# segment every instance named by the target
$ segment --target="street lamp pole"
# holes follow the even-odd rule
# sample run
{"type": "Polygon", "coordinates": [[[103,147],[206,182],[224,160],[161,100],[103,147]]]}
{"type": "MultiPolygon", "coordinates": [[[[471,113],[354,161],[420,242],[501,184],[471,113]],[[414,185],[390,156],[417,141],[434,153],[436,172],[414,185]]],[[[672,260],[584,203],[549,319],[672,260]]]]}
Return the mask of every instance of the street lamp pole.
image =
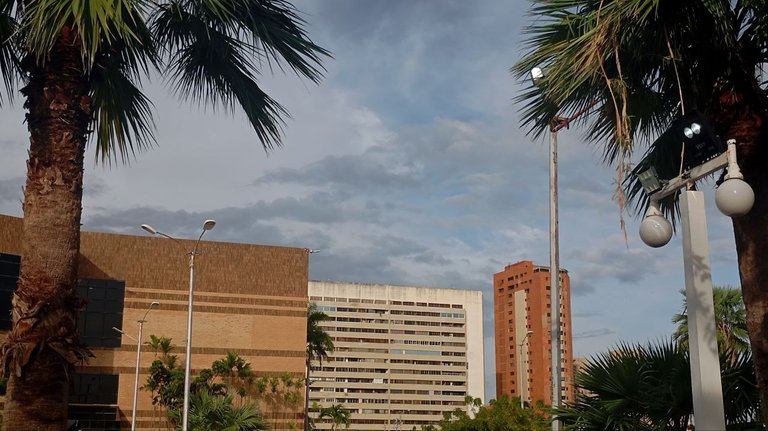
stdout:
{"type": "Polygon", "coordinates": [[[519,357],[518,361],[520,365],[519,366],[519,379],[520,401],[520,405],[521,409],[524,409],[524,400],[527,396],[527,384],[524,385],[525,380],[524,379],[525,371],[523,359],[523,350],[526,341],[529,336],[533,334],[533,331],[527,331],[525,335],[519,345],[519,357]]]}
{"type": "MultiPolygon", "coordinates": [[[[550,211],[549,215],[550,227],[550,287],[551,319],[550,340],[551,348],[552,408],[560,407],[562,395],[562,375],[561,304],[561,293],[559,251],[558,172],[558,153],[557,144],[558,132],[587,112],[597,104],[598,100],[594,100],[569,117],[555,116],[549,124],[550,139],[549,152],[549,189],[550,211]]],[[[534,86],[539,86],[544,77],[544,71],[538,67],[534,67],[529,74],[534,86]]],[[[552,423],[552,431],[560,431],[561,425],[558,419],[554,417],[552,423]]]]}
{"type": "MultiPolygon", "coordinates": [[[[560,325],[560,293],[559,260],[559,229],[557,144],[558,124],[553,121],[550,126],[549,171],[550,180],[549,184],[550,198],[550,278],[551,328],[550,332],[551,342],[552,405],[552,408],[558,408],[560,404],[561,392],[561,348],[560,325]]],[[[556,418],[552,423],[552,431],[560,431],[560,423],[556,418]]]]}
{"type": "Polygon", "coordinates": [[[672,227],[660,212],[658,201],[683,188],[687,189],[680,195],[680,207],[682,227],[684,267],[688,318],[690,366],[695,427],[707,430],[725,429],[725,420],[720,367],[716,334],[707,230],[703,192],[689,189],[694,182],[718,169],[728,166],[724,181],[716,192],[716,204],[723,213],[730,216],[739,216],[748,212],[754,203],[754,192],[744,181],[736,161],[735,140],[729,140],[726,152],[670,180],[662,187],[657,178],[653,178],[642,186],[650,197],[651,204],[640,228],[641,239],[649,246],[662,247],[672,238],[672,227]]]}
{"type": "Polygon", "coordinates": [[[136,363],[132,409],[131,427],[132,431],[136,431],[137,403],[139,384],[140,364],[140,360],[142,344],[143,326],[146,321],[146,318],[149,312],[155,307],[159,306],[160,302],[152,302],[141,319],[137,321],[139,327],[138,331],[137,346],[136,363]]]}
{"type": "Polygon", "coordinates": [[[194,268],[195,256],[198,255],[198,248],[201,240],[206,231],[212,230],[216,223],[215,220],[207,219],[204,223],[200,234],[192,250],[187,249],[175,238],[159,231],[146,224],[141,225],[141,228],[153,235],[159,235],[172,240],[183,247],[189,257],[189,277],[188,300],[187,325],[187,330],[185,364],[185,372],[184,393],[182,423],[182,431],[188,431],[188,423],[189,411],[191,363],[192,337],[193,311],[194,273],[194,268]]]}

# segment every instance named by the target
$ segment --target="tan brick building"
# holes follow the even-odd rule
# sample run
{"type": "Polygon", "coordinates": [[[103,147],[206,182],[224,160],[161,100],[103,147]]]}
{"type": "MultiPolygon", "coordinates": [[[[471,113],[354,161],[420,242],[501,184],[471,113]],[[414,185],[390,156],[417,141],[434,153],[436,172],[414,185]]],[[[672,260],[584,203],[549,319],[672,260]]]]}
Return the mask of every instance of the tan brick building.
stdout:
{"type": "MultiPolygon", "coordinates": [[[[80,294],[107,311],[86,309],[81,330],[95,357],[77,370],[82,377],[75,381],[73,408],[81,414],[102,412],[118,421],[121,429],[130,429],[137,343],[111,329],[114,325],[135,338],[138,334],[138,322],[154,300],[161,304],[149,313],[144,326],[144,342],[151,334],[172,338],[176,347],[174,351],[182,362],[185,354],[188,276],[188,256],[179,244],[161,237],[136,236],[83,232],[81,237],[80,294]]],[[[203,241],[200,246],[201,255],[195,259],[195,281],[192,368],[193,374],[232,351],[249,361],[257,376],[303,376],[305,355],[308,260],[306,249],[203,241]]],[[[5,258],[4,269],[11,268],[21,249],[21,219],[0,215],[0,252],[5,258]]],[[[277,406],[262,403],[262,411],[274,429],[301,428],[303,402],[277,406]]],[[[137,426],[141,429],[164,429],[152,405],[149,392],[139,391],[137,426]]],[[[146,346],[142,351],[140,385],[146,381],[148,369],[156,354],[146,346]]],[[[180,241],[184,247],[193,248],[194,241],[180,241]]]]}
{"type": "MultiPolygon", "coordinates": [[[[552,390],[550,332],[551,328],[550,289],[550,276],[549,267],[536,266],[530,261],[522,261],[505,267],[504,271],[494,274],[494,313],[496,368],[496,396],[522,397],[528,402],[542,401],[551,405],[552,390]]],[[[562,377],[562,398],[565,403],[573,400],[573,361],[570,292],[570,281],[567,271],[561,270],[560,277],[561,281],[562,377]]]]}

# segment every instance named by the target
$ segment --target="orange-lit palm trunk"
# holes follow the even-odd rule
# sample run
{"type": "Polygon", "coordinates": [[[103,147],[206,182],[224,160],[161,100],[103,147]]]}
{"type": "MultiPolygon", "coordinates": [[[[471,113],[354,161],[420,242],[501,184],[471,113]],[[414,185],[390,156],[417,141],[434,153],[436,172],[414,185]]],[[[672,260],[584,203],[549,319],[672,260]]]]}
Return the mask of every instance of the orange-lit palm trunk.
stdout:
{"type": "Polygon", "coordinates": [[[22,92],[26,98],[27,122],[30,135],[30,146],[24,204],[23,241],[21,275],[13,301],[13,328],[4,347],[5,363],[9,376],[3,421],[4,430],[64,430],[66,425],[71,364],[79,358],[79,342],[76,329],[78,302],[75,291],[79,250],[83,170],[83,157],[89,119],[88,80],[83,72],[80,44],[75,31],[65,26],[48,59],[40,62],[28,58],[25,67],[30,80],[22,92]]]}

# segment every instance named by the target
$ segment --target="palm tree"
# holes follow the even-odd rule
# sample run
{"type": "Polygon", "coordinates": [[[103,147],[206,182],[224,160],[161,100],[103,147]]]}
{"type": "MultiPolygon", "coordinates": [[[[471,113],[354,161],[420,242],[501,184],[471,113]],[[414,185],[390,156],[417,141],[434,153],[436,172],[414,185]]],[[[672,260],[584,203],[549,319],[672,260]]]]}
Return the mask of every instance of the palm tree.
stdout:
{"type": "MultiPolygon", "coordinates": [[[[580,374],[576,376],[576,384],[580,390],[574,403],[556,412],[568,429],[582,430],[649,431],[654,430],[685,431],[693,411],[688,351],[678,343],[670,340],[646,345],[621,344],[611,351],[591,358],[580,374]]],[[[763,429],[759,419],[759,399],[754,372],[749,352],[732,353],[726,352],[720,356],[726,419],[729,430],[763,429]]]]}
{"type": "Polygon", "coordinates": [[[319,416],[320,419],[327,417],[332,421],[331,431],[334,431],[338,425],[344,424],[347,429],[351,424],[351,412],[342,405],[340,404],[333,404],[333,405],[326,407],[320,409],[319,416]]]}
{"type": "MultiPolygon", "coordinates": [[[[212,395],[205,391],[201,391],[192,395],[190,399],[189,418],[189,430],[194,431],[248,431],[267,430],[269,427],[262,417],[258,410],[253,404],[247,403],[239,407],[234,407],[232,395],[220,396],[212,395]]],[[[181,419],[180,409],[172,412],[171,419],[175,423],[180,423],[181,419]]]]}
{"type": "Polygon", "coordinates": [[[151,103],[142,91],[141,80],[153,69],[167,79],[173,92],[183,99],[231,110],[240,106],[266,151],[280,145],[285,108],[262,91],[255,79],[264,63],[288,69],[317,83],[323,74],[322,59],[330,54],[307,38],[303,21],[294,7],[286,0],[89,0],[0,0],[0,77],[10,101],[18,87],[23,97],[30,143],[24,203],[22,270],[13,301],[13,327],[2,349],[4,371],[10,376],[3,423],[9,429],[34,429],[65,424],[71,364],[89,357],[76,335],[77,311],[80,305],[75,293],[79,252],[84,151],[89,137],[94,140],[97,159],[105,163],[128,160],[134,152],[154,144],[151,103]]]}
{"type": "Polygon", "coordinates": [[[237,393],[240,397],[241,404],[247,392],[247,390],[254,381],[254,374],[249,363],[242,358],[236,353],[232,352],[228,352],[224,358],[217,360],[212,364],[211,368],[214,374],[224,379],[226,383],[227,393],[233,395],[237,393]]]}
{"type": "MultiPolygon", "coordinates": [[[[720,351],[744,352],[750,349],[746,323],[746,313],[742,299],[741,290],[733,288],[715,286],[713,290],[714,313],[718,344],[720,351]]],[[[683,348],[688,348],[688,324],[686,299],[684,299],[683,313],[675,314],[672,320],[678,325],[673,335],[673,340],[681,344],[683,348]]]]}
{"type": "Polygon", "coordinates": [[[333,351],[334,347],[332,339],[328,333],[320,326],[320,322],[329,320],[330,316],[318,309],[316,303],[310,303],[307,315],[307,344],[305,370],[305,385],[304,430],[309,431],[309,421],[308,417],[309,405],[309,391],[311,383],[310,377],[311,371],[311,360],[318,360],[321,366],[323,359],[327,359],[329,353],[333,351]]]}
{"type": "MultiPolygon", "coordinates": [[[[768,19],[764,1],[740,0],[534,0],[532,11],[537,20],[527,31],[527,52],[512,70],[520,79],[536,66],[546,68],[546,74],[537,88],[531,88],[520,96],[524,123],[534,135],[544,133],[559,119],[586,110],[580,121],[588,126],[586,139],[604,145],[604,160],[617,167],[619,197],[623,197],[621,187],[629,170],[628,163],[636,146],[647,146],[681,115],[697,111],[703,113],[721,137],[736,140],[739,162],[746,180],[755,191],[755,205],[749,214],[733,220],[741,281],[748,318],[747,323],[763,403],[768,405],[768,291],[762,284],[768,277],[768,266],[760,264],[763,250],[768,249],[768,150],[768,95],[764,67],[768,54],[768,19]]],[[[651,150],[652,159],[680,160],[680,145],[661,140],[651,150]]],[[[639,197],[636,178],[629,178],[629,197],[639,197]]],[[[642,212],[648,198],[635,200],[635,210],[642,212]]],[[[666,202],[667,213],[674,214],[673,202],[666,202]]]]}

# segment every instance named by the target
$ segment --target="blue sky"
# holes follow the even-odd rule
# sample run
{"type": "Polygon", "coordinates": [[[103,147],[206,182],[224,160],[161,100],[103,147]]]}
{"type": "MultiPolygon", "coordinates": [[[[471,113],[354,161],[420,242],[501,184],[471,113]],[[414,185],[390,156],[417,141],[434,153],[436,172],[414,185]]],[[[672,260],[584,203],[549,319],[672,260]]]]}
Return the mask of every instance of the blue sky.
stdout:
{"type": "MultiPolygon", "coordinates": [[[[139,234],[142,222],[181,237],[196,235],[204,218],[215,218],[219,224],[206,238],[213,240],[296,246],[323,250],[311,258],[312,279],[482,289],[485,295],[487,395],[493,394],[492,276],[506,265],[526,258],[544,266],[549,264],[547,142],[526,136],[514,99],[528,84],[514,80],[508,71],[522,53],[522,31],[532,22],[527,1],[407,1],[308,0],[295,3],[307,21],[311,38],[334,53],[325,80],[318,86],[290,75],[264,73],[260,80],[265,90],[289,109],[284,147],[266,155],[241,114],[187,106],[171,97],[159,78],[146,85],[155,106],[158,147],[138,154],[130,165],[107,167],[95,165],[93,147],[87,153],[84,207],[84,229],[139,234]]],[[[662,249],[646,248],[637,237],[638,220],[626,213],[628,240],[621,231],[619,205],[613,200],[616,172],[601,164],[600,145],[583,143],[583,131],[576,127],[560,132],[560,182],[561,266],[569,270],[573,286],[574,349],[579,356],[604,351],[620,340],[643,341],[666,336],[672,332],[671,316],[680,310],[684,278],[679,237],[662,249]]],[[[0,212],[20,216],[27,141],[20,101],[0,111],[0,212]]],[[[739,284],[731,222],[714,208],[712,184],[703,184],[708,202],[709,235],[714,284],[739,284]]]]}

